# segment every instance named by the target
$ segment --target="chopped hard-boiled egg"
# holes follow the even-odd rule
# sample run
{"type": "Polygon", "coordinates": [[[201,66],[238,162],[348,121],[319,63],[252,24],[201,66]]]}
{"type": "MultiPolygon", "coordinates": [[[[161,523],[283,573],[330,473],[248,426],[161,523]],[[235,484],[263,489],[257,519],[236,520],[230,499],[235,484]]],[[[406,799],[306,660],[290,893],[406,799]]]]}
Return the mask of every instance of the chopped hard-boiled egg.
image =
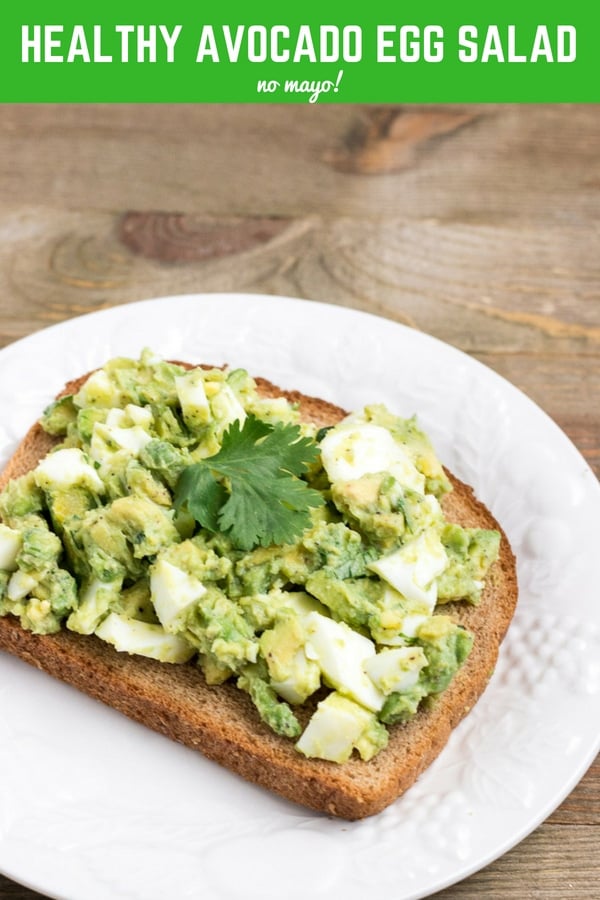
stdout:
{"type": "Polygon", "coordinates": [[[292,704],[301,704],[320,687],[320,669],[317,663],[308,659],[303,648],[299,648],[289,662],[288,670],[284,678],[276,679],[271,676],[271,685],[280,696],[292,704]]]}
{"type": "Polygon", "coordinates": [[[124,428],[138,425],[146,430],[153,423],[153,415],[151,409],[133,404],[127,404],[124,409],[118,408],[111,408],[106,416],[105,424],[111,428],[115,427],[124,428]]]}
{"type": "Polygon", "coordinates": [[[38,465],[34,471],[34,478],[37,485],[43,489],[69,488],[77,485],[81,485],[101,494],[105,492],[105,487],[95,468],[88,462],[82,450],[75,448],[63,448],[48,454],[38,465]]]}
{"type": "Polygon", "coordinates": [[[435,580],[444,570],[448,563],[448,557],[437,531],[430,530],[422,533],[415,539],[405,544],[398,550],[369,564],[369,568],[409,600],[424,607],[423,611],[433,612],[437,598],[437,586],[435,580]]]}
{"type": "Polygon", "coordinates": [[[364,670],[379,690],[386,695],[395,692],[401,692],[409,690],[417,683],[421,669],[427,664],[427,659],[421,647],[413,646],[409,646],[383,650],[363,662],[364,670]]]}
{"type": "Polygon", "coordinates": [[[260,638],[260,648],[268,666],[271,684],[278,694],[292,704],[301,704],[320,687],[321,673],[318,663],[308,658],[304,646],[306,634],[303,618],[290,610],[287,615],[277,621],[273,628],[266,630],[260,638]]]}
{"type": "Polygon", "coordinates": [[[429,617],[421,614],[409,614],[404,617],[402,621],[401,630],[404,637],[413,638],[417,636],[418,629],[429,617]]]}
{"type": "Polygon", "coordinates": [[[67,623],[68,628],[82,634],[92,634],[108,611],[111,601],[118,597],[123,580],[119,578],[108,582],[104,582],[98,579],[92,579],[81,591],[79,605],[75,611],[70,614],[67,623]]]}
{"type": "Polygon", "coordinates": [[[407,638],[413,638],[417,636],[418,629],[429,618],[429,614],[413,613],[399,616],[394,624],[387,625],[383,624],[379,627],[374,627],[372,631],[373,638],[378,644],[386,646],[405,646],[407,638]]]}
{"type": "Polygon", "coordinates": [[[38,582],[37,578],[20,570],[16,570],[12,575],[8,582],[7,589],[7,595],[10,601],[18,601],[26,597],[36,586],[38,582]]]}
{"type": "Polygon", "coordinates": [[[129,424],[127,414],[124,409],[117,408],[113,408],[108,411],[105,421],[105,424],[110,427],[122,427],[129,424]]]}
{"type": "Polygon", "coordinates": [[[168,663],[184,663],[191,659],[196,651],[185,639],[177,635],[168,634],[161,625],[143,622],[126,616],[111,612],[96,629],[95,633],[98,637],[114,646],[116,650],[144,656],[168,663]]]}
{"type": "Polygon", "coordinates": [[[135,426],[122,428],[120,427],[108,429],[109,433],[110,439],[116,443],[119,448],[128,450],[134,454],[138,454],[143,447],[152,440],[151,435],[142,427],[138,425],[133,425],[135,426]]]}
{"type": "Polygon", "coordinates": [[[409,451],[395,439],[387,429],[373,424],[350,421],[332,429],[321,442],[320,446],[323,465],[330,481],[334,483],[359,479],[364,475],[386,471],[391,473],[401,485],[423,493],[426,479],[417,469],[409,451]]]}
{"type": "Polygon", "coordinates": [[[144,407],[133,404],[127,404],[125,410],[132,424],[140,426],[146,429],[150,427],[154,419],[152,411],[149,407],[144,407]]]}
{"type": "Polygon", "coordinates": [[[146,444],[152,440],[152,436],[148,430],[153,422],[153,415],[151,409],[133,404],[127,404],[124,409],[116,408],[110,408],[104,422],[96,422],[93,427],[90,445],[90,456],[96,462],[107,462],[118,452],[123,451],[136,457],[146,444]]]}
{"type": "Polygon", "coordinates": [[[326,681],[340,692],[353,698],[368,709],[376,711],[383,707],[384,697],[367,676],[363,667],[364,661],[377,653],[374,643],[342,622],[337,622],[316,612],[311,612],[305,619],[306,638],[305,651],[308,658],[317,662],[326,681]]]}
{"type": "Polygon", "coordinates": [[[208,423],[210,419],[210,408],[204,384],[203,373],[201,369],[194,369],[184,375],[175,378],[175,386],[180,403],[184,420],[192,428],[208,423]]]}
{"type": "Polygon", "coordinates": [[[164,628],[168,631],[175,630],[182,617],[206,592],[205,586],[196,578],[164,559],[159,559],[151,570],[150,584],[152,601],[157,615],[164,628]]]}
{"type": "Polygon", "coordinates": [[[223,430],[227,428],[231,423],[238,420],[242,425],[246,418],[246,413],[244,408],[232,389],[229,385],[223,384],[210,402],[214,417],[219,423],[223,430]]]}
{"type": "Polygon", "coordinates": [[[27,603],[27,617],[30,622],[37,625],[43,621],[52,611],[50,602],[46,599],[41,599],[33,596],[27,603]]]}
{"type": "Polygon", "coordinates": [[[117,406],[120,398],[119,391],[111,381],[108,375],[103,369],[99,369],[91,374],[81,388],[74,398],[75,404],[82,407],[87,406],[101,408],[108,408],[117,406]]]}
{"type": "Polygon", "coordinates": [[[109,455],[123,449],[134,455],[139,454],[143,447],[152,440],[152,436],[140,424],[129,427],[112,426],[107,424],[97,423],[94,426],[90,446],[90,450],[93,460],[102,461],[109,455]]]}
{"type": "Polygon", "coordinates": [[[376,644],[387,646],[405,646],[408,638],[416,638],[418,629],[431,615],[428,607],[420,601],[409,600],[397,590],[383,581],[384,590],[379,616],[371,624],[371,635],[376,644]]]}
{"type": "Polygon", "coordinates": [[[281,608],[291,610],[302,619],[312,612],[318,612],[327,616],[327,609],[318,599],[303,591],[287,591],[281,608]]]}
{"type": "Polygon", "coordinates": [[[297,410],[293,404],[285,397],[271,398],[261,398],[259,397],[251,402],[251,410],[257,417],[269,422],[297,422],[299,417],[297,410]]]}
{"type": "Polygon", "coordinates": [[[1,523],[0,524],[0,570],[8,572],[14,571],[17,566],[16,562],[22,543],[22,538],[20,532],[16,531],[1,523]]]}
{"type": "Polygon", "coordinates": [[[296,744],[296,749],[308,757],[314,757],[336,762],[344,762],[348,760],[364,732],[370,727],[374,719],[373,714],[352,700],[336,692],[331,693],[319,703],[306,728],[296,744]]]}

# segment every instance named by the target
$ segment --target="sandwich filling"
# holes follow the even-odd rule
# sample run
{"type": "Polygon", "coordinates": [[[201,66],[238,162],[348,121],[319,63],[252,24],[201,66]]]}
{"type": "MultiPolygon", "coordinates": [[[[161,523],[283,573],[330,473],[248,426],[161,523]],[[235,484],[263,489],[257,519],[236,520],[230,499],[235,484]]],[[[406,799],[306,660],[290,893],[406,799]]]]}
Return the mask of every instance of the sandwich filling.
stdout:
{"type": "Polygon", "coordinates": [[[144,351],[139,360],[115,358],[89,377],[78,392],[59,398],[45,412],[40,423],[58,444],[32,471],[9,482],[0,495],[0,615],[18,616],[22,627],[42,635],[67,630],[96,637],[122,652],[144,655],[168,664],[197,664],[211,686],[230,681],[249,694],[262,720],[306,756],[344,763],[355,752],[368,761],[387,745],[389,727],[406,721],[446,689],[471,650],[474,637],[443,610],[449,600],[478,604],[489,569],[498,556],[500,533],[447,522],[439,502],[452,485],[415,418],[399,418],[382,405],[368,406],[327,429],[302,421],[297,403],[261,396],[253,379],[243,369],[188,369],[144,351]]]}

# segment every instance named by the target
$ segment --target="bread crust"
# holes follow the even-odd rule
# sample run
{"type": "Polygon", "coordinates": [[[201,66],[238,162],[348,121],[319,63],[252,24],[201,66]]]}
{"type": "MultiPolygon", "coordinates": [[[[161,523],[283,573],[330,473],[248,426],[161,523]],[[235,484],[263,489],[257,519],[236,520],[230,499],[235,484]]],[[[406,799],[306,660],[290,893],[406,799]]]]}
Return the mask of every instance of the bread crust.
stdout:
{"type": "MultiPolygon", "coordinates": [[[[407,790],[440,753],[454,728],[480,698],[493,671],[501,642],[514,615],[518,594],[515,557],[498,522],[473,493],[472,489],[448,472],[454,488],[441,502],[447,519],[468,527],[493,528],[501,532],[500,557],[490,570],[479,606],[450,602],[443,609],[475,634],[474,649],[447,689],[407,723],[390,727],[389,745],[368,763],[355,757],[343,764],[304,758],[287,739],[277,736],[261,721],[249,697],[232,684],[208,687],[200,670],[194,665],[168,665],[140,656],[119,653],[95,636],[88,637],[66,631],[51,635],[36,635],[23,629],[13,616],[0,617],[0,647],[141,723],[204,754],[239,775],[293,801],[328,814],[351,820],[377,814],[407,790]]],[[[301,417],[322,426],[335,424],[347,413],[338,406],[294,391],[286,391],[261,378],[256,379],[261,396],[284,397],[299,404],[301,417]]],[[[31,470],[56,442],[36,423],[29,431],[0,476],[0,490],[11,479],[31,470]]],[[[59,396],[77,391],[90,373],[68,383],[59,396]]]]}

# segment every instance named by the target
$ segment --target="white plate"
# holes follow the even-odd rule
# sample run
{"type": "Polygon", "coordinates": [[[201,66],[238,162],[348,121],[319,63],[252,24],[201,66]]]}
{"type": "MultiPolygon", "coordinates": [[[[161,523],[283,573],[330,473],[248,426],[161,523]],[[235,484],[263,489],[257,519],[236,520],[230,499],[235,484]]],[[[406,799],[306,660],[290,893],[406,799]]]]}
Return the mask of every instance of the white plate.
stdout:
{"type": "Polygon", "coordinates": [[[224,900],[339,896],[354,900],[380,892],[399,900],[427,896],[481,868],[523,838],[563,800],[595,757],[600,745],[600,555],[597,544],[600,490],[594,475],[566,437],[539,408],[499,376],[457,350],[406,327],[356,311],[294,299],[251,295],[212,294],[165,298],[133,304],[77,318],[32,335],[0,351],[0,464],[6,461],[30,423],[66,381],[117,354],[137,355],[144,345],[169,358],[241,365],[276,382],[350,407],[381,400],[403,416],[417,412],[445,463],[472,486],[504,526],[518,556],[521,598],[491,684],[478,705],[454,733],[445,751],[409,792],[380,815],[356,824],[330,819],[285,802],[3,653],[0,659],[0,868],[5,874],[51,896],[73,900],[193,898],[224,900]]]}

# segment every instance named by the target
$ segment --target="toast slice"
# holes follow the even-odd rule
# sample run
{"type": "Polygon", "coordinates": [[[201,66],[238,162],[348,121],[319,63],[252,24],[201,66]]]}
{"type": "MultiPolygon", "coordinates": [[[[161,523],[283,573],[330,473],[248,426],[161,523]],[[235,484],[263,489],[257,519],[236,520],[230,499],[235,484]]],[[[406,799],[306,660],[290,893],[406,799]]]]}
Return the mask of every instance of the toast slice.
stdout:
{"type": "MultiPolygon", "coordinates": [[[[149,727],[204,754],[242,777],[314,810],[352,820],[376,814],[407,790],[440,753],[456,725],[470,710],[484,690],[494,668],[499,648],[514,613],[518,595],[515,560],[507,539],[495,519],[467,486],[449,473],[454,490],[445,496],[442,504],[447,520],[469,527],[496,529],[501,532],[500,555],[488,574],[482,599],[477,607],[462,603],[445,604],[444,611],[475,634],[474,648],[446,690],[405,724],[391,726],[389,745],[368,762],[355,758],[341,764],[302,757],[291,742],[274,734],[260,719],[249,697],[230,683],[208,687],[200,670],[194,665],[168,665],[143,657],[120,653],[98,638],[65,631],[50,635],[37,635],[23,629],[13,616],[0,617],[0,647],[149,727]]],[[[335,424],[346,415],[344,410],[326,401],[279,388],[264,379],[257,378],[258,390],[263,397],[284,397],[299,404],[302,419],[322,426],[335,424]]],[[[55,442],[37,423],[30,430],[0,476],[0,491],[9,480],[33,469],[55,442]]],[[[67,384],[61,395],[76,392],[88,375],[67,384]]],[[[309,704],[298,716],[304,725],[312,710],[309,704]]]]}

